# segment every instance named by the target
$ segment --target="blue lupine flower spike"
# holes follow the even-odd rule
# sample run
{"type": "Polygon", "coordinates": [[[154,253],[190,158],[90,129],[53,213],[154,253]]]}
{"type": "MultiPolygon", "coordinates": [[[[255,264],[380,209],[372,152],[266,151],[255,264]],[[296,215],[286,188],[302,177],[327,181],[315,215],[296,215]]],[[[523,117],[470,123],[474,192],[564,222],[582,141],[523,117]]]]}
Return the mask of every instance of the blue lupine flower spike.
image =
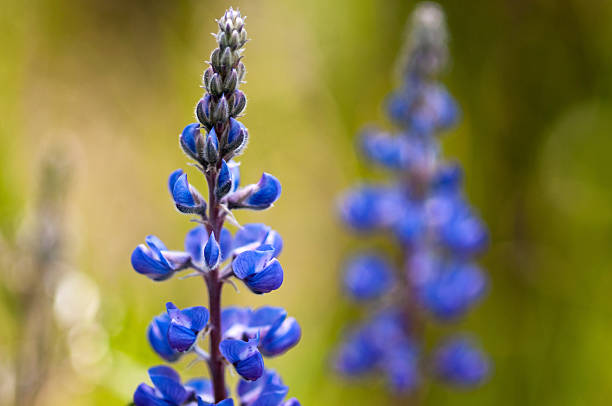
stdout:
{"type": "Polygon", "coordinates": [[[172,172],[168,180],[168,187],[174,204],[179,212],[195,216],[198,224],[185,235],[184,251],[170,251],[157,237],[151,236],[132,253],[132,265],[136,271],[156,281],[168,280],[177,272],[189,268],[195,270],[182,277],[201,276],[207,285],[208,307],[196,306],[180,309],[170,301],[166,305],[166,313],[154,317],[147,328],[147,338],[154,352],[167,362],[174,362],[184,357],[195,356],[209,365],[210,378],[195,378],[183,384],[175,370],[162,366],[149,370],[153,386],[142,383],[134,392],[134,404],[141,406],[300,406],[296,399],[284,400],[288,390],[276,373],[268,373],[264,378],[264,357],[276,357],[297,345],[301,336],[300,324],[282,308],[263,307],[258,309],[231,307],[221,309],[222,288],[235,277],[243,281],[250,291],[259,294],[271,292],[282,285],[284,274],[278,258],[284,246],[280,234],[263,224],[246,224],[233,234],[223,226],[227,219],[237,226],[238,222],[231,210],[238,209],[262,210],[271,207],[281,194],[281,183],[272,175],[264,173],[258,183],[240,187],[241,171],[236,158],[244,152],[249,140],[249,131],[238,118],[242,116],[247,103],[246,96],[239,88],[246,74],[242,52],[248,39],[244,19],[239,11],[230,8],[217,22],[219,30],[215,36],[217,46],[210,55],[209,66],[202,75],[204,94],[195,106],[197,122],[187,125],[179,135],[180,147],[203,177],[208,189],[208,203],[190,182],[191,178],[180,168],[172,172]],[[226,383],[226,370],[230,365],[243,378],[238,385],[239,399],[232,399],[226,383]],[[245,393],[246,382],[255,383],[245,393]],[[208,343],[208,351],[201,347],[203,342],[208,343]]]}
{"type": "MultiPolygon", "coordinates": [[[[487,275],[474,262],[474,258],[488,247],[488,235],[485,225],[469,205],[462,191],[462,172],[458,164],[444,162],[439,134],[453,125],[459,117],[459,109],[450,94],[436,79],[448,59],[446,26],[442,9],[433,2],[423,2],[413,13],[411,37],[407,44],[401,67],[402,86],[388,98],[387,113],[398,127],[392,133],[371,126],[359,136],[358,147],[368,160],[386,169],[392,178],[390,182],[359,184],[339,199],[339,211],[343,221],[352,229],[361,233],[383,233],[398,243],[393,255],[383,250],[355,253],[346,263],[343,274],[345,291],[352,300],[366,303],[369,314],[356,326],[349,329],[335,356],[334,366],[338,372],[351,377],[374,373],[385,377],[389,387],[394,393],[403,394],[418,391],[427,374],[431,374],[452,385],[473,386],[483,381],[489,372],[489,362],[484,354],[465,341],[455,340],[441,346],[435,353],[433,362],[422,362],[430,359],[424,350],[423,328],[432,321],[445,322],[456,320],[473,308],[487,292],[487,275]]],[[[249,269],[260,269],[252,264],[249,269]]]]}

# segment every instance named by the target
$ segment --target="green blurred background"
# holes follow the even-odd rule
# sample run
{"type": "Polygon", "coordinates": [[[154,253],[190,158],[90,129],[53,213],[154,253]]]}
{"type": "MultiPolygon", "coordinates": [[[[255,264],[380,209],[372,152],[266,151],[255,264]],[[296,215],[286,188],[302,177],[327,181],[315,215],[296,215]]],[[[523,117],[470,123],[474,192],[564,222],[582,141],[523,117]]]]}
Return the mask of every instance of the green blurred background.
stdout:
{"type": "MultiPolygon", "coordinates": [[[[130,270],[129,255],[146,234],[155,233],[171,247],[181,247],[184,233],[193,225],[173,210],[165,185],[167,174],[187,162],[178,148],[177,133],[193,119],[192,109],[200,95],[200,76],[213,45],[214,20],[229,5],[238,6],[246,16],[250,41],[246,52],[248,109],[245,120],[252,140],[242,160],[243,180],[255,181],[264,169],[280,177],[284,194],[274,209],[263,213],[238,213],[240,222],[264,221],[283,234],[286,246],[282,259],[287,278],[280,291],[260,297],[225,289],[224,303],[281,304],[304,326],[302,344],[272,363],[304,405],[375,405],[404,403],[386,397],[380,383],[349,384],[328,371],[328,357],[347,319],[357,314],[342,294],[337,279],[342,256],[359,242],[337,222],[333,209],[338,192],[371,171],[359,161],[353,147],[353,136],[364,123],[385,120],[380,103],[394,85],[393,72],[406,20],[416,2],[401,0],[347,0],[171,1],[3,0],[0,5],[0,230],[6,243],[17,240],[24,221],[32,212],[39,162],[61,146],[73,166],[67,213],[68,229],[66,260],[80,295],[66,305],[87,313],[85,331],[59,330],[65,346],[36,405],[103,405],[127,403],[135,386],[146,379],[146,368],[159,362],[145,341],[146,324],[170,299],[182,307],[206,302],[201,281],[175,279],[158,285],[130,270]]],[[[444,80],[463,108],[463,121],[444,141],[446,155],[459,159],[465,167],[468,197],[490,226],[492,245],[482,264],[490,271],[492,286],[489,297],[456,328],[474,331],[495,362],[494,375],[484,387],[473,391],[458,391],[435,385],[426,386],[423,405],[609,405],[612,398],[612,167],[609,156],[612,126],[612,3],[601,0],[547,0],[441,1],[447,13],[453,62],[444,80]]],[[[11,390],[10,365],[14,357],[19,322],[9,288],[0,289],[0,405],[11,390]]],[[[204,373],[203,365],[195,365],[185,375],[204,373]]]]}

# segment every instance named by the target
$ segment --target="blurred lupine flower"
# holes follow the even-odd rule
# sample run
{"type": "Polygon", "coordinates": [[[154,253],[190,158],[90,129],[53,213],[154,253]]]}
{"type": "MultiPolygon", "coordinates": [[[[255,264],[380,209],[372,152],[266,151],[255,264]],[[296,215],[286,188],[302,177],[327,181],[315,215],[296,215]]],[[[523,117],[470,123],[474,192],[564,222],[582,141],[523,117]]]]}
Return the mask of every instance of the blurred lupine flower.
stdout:
{"type": "Polygon", "coordinates": [[[395,264],[381,252],[358,253],[346,262],[344,269],[344,288],[355,301],[368,301],[367,306],[372,309],[374,299],[382,301],[382,310],[376,310],[359,325],[349,329],[336,354],[334,368],[348,376],[359,376],[367,373],[384,375],[393,391],[404,393],[417,390],[425,374],[433,371],[434,375],[450,383],[467,386],[479,384],[489,372],[489,363],[483,353],[466,341],[452,341],[443,345],[431,360],[420,348],[426,348],[424,331],[430,321],[441,322],[458,319],[476,304],[487,291],[487,276],[473,261],[474,256],[483,252],[488,244],[488,234],[485,226],[470,207],[461,192],[462,172],[460,166],[442,161],[438,133],[453,125],[458,120],[459,110],[449,93],[436,79],[447,58],[445,22],[442,11],[435,3],[427,2],[417,7],[413,16],[411,37],[402,71],[403,86],[388,99],[388,113],[400,130],[395,135],[372,128],[362,132],[359,144],[364,156],[374,163],[394,172],[392,180],[386,183],[360,185],[350,190],[340,199],[339,212],[344,222],[358,232],[383,232],[398,242],[403,264],[395,264]]]}
{"type": "Polygon", "coordinates": [[[345,278],[344,283],[350,295],[357,300],[367,300],[376,299],[389,292],[394,282],[394,271],[389,263],[381,256],[374,254],[362,254],[351,258],[345,269],[345,278]]]}
{"type": "Polygon", "coordinates": [[[158,238],[151,236],[132,253],[132,265],[136,271],[156,281],[166,280],[176,272],[188,269],[194,271],[184,277],[201,276],[206,283],[209,296],[209,308],[201,306],[179,309],[171,302],[167,303],[167,313],[155,317],[148,327],[147,336],[154,351],[166,361],[173,362],[184,356],[195,356],[209,365],[210,379],[194,379],[183,385],[177,373],[168,367],[156,367],[149,370],[153,386],[141,384],[133,395],[136,406],[231,406],[235,404],[225,383],[225,368],[230,363],[241,377],[237,390],[241,406],[300,406],[296,399],[284,400],[288,390],[276,373],[265,373],[263,357],[279,356],[297,344],[301,336],[301,327],[283,308],[263,307],[253,311],[247,308],[221,308],[222,287],[233,278],[241,279],[252,292],[262,294],[278,289],[282,285],[284,272],[277,258],[283,249],[283,240],[279,234],[264,224],[248,224],[233,233],[223,227],[226,219],[238,224],[231,210],[236,209],[264,210],[272,206],[281,194],[281,183],[273,176],[264,172],[258,183],[240,187],[240,168],[234,158],[243,153],[249,139],[249,131],[238,119],[246,106],[246,96],[237,88],[242,84],[246,71],[243,61],[242,49],[248,39],[241,13],[230,8],[217,22],[219,27],[216,37],[218,47],[211,53],[209,65],[202,77],[205,93],[196,105],[195,114],[198,122],[187,125],[179,136],[180,147],[207,181],[209,202],[190,184],[184,171],[180,168],[170,174],[168,185],[174,204],[180,212],[197,216],[198,225],[187,233],[184,243],[185,251],[169,251],[158,238]],[[200,347],[199,337],[207,336],[209,352],[200,347]]]}
{"type": "Polygon", "coordinates": [[[436,351],[433,362],[434,370],[437,376],[448,383],[460,386],[471,386],[479,384],[488,376],[490,368],[490,364],[487,358],[474,344],[471,340],[463,337],[450,339],[441,345],[436,351]]]}

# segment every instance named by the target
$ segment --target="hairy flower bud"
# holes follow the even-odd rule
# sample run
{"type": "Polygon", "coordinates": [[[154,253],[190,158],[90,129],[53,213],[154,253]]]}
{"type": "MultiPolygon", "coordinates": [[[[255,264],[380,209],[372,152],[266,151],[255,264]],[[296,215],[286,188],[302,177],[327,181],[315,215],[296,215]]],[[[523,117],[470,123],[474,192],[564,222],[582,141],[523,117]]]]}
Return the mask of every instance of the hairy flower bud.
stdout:
{"type": "Polygon", "coordinates": [[[221,97],[212,115],[212,120],[214,123],[227,121],[229,118],[229,110],[227,101],[225,97],[221,97]]]}
{"type": "Polygon", "coordinates": [[[219,73],[214,73],[211,78],[210,83],[210,88],[209,90],[212,95],[216,97],[220,97],[223,93],[223,85],[221,75],[217,74],[219,73]]]}

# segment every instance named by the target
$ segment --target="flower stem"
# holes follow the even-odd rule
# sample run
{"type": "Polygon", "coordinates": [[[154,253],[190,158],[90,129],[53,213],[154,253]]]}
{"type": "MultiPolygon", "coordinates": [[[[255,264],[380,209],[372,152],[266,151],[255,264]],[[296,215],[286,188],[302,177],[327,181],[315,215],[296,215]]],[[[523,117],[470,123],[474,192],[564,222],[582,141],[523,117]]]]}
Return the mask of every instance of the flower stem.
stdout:
{"type": "MultiPolygon", "coordinates": [[[[219,277],[219,269],[217,268],[210,271],[205,277],[208,290],[211,331],[210,336],[210,359],[208,363],[210,372],[214,395],[216,404],[226,398],[225,375],[225,367],[223,359],[219,349],[219,345],[221,341],[222,330],[221,321],[221,298],[223,283],[219,277]]],[[[219,204],[216,198],[215,191],[217,179],[217,168],[207,173],[207,179],[209,191],[209,212],[207,229],[208,233],[214,232],[217,242],[219,242],[221,230],[223,226],[224,217],[220,212],[219,204]]]]}

